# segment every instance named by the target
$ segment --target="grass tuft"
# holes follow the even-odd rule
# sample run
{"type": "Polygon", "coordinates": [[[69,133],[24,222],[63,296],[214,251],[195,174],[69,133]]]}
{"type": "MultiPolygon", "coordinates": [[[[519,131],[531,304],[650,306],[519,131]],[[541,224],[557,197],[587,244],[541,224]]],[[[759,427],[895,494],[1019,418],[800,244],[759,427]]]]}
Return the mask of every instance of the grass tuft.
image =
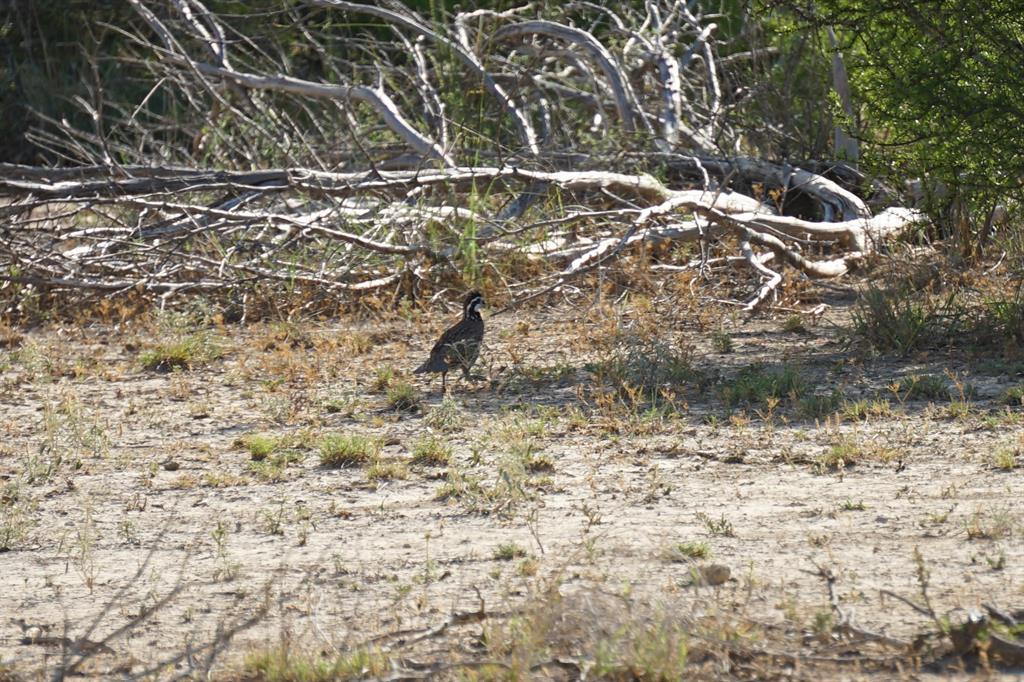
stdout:
{"type": "Polygon", "coordinates": [[[991,462],[993,466],[1004,471],[1009,471],[1014,469],[1020,465],[1022,455],[1024,455],[1024,433],[1017,438],[1016,442],[998,447],[991,455],[991,462]]]}
{"type": "Polygon", "coordinates": [[[1012,537],[1015,529],[1014,515],[1008,507],[986,510],[978,509],[968,518],[964,522],[964,531],[968,540],[998,540],[1012,537]]]}
{"type": "Polygon", "coordinates": [[[804,334],[809,333],[804,322],[803,316],[794,313],[788,316],[784,321],[782,327],[785,332],[804,334]]]}
{"type": "Polygon", "coordinates": [[[735,532],[733,526],[729,520],[723,515],[716,520],[703,512],[697,512],[696,517],[703,524],[710,534],[717,536],[730,537],[735,537],[735,532]]]}
{"type": "Polygon", "coordinates": [[[759,364],[743,368],[733,380],[720,385],[719,394],[724,403],[732,407],[742,404],[767,404],[769,400],[797,399],[807,391],[807,382],[797,371],[789,367],[784,367],[777,369],[769,369],[759,364]]]}
{"type": "Polygon", "coordinates": [[[386,392],[387,404],[390,410],[409,412],[413,412],[419,409],[421,402],[421,398],[417,390],[410,383],[400,380],[396,380],[388,387],[386,392]]]}
{"type": "Polygon", "coordinates": [[[413,446],[411,462],[414,464],[429,466],[449,466],[452,456],[452,450],[450,446],[441,440],[433,436],[429,436],[422,439],[413,446]]]}
{"type": "Polygon", "coordinates": [[[920,350],[939,346],[951,339],[962,330],[964,311],[954,292],[945,300],[938,301],[923,294],[916,294],[905,287],[885,289],[872,286],[862,294],[853,310],[853,334],[865,340],[874,349],[881,352],[893,352],[904,355],[920,350]]]}
{"type": "Polygon", "coordinates": [[[318,445],[321,463],[325,466],[334,468],[359,466],[371,463],[379,455],[382,445],[378,440],[363,435],[329,434],[321,438],[318,445]]]}
{"type": "Polygon", "coordinates": [[[1024,406],[1024,383],[1005,390],[999,397],[999,402],[1004,405],[1020,407],[1020,406],[1024,406]]]}
{"type": "Polygon", "coordinates": [[[843,396],[842,392],[835,389],[832,393],[823,395],[811,395],[801,398],[798,404],[798,413],[803,417],[807,419],[820,419],[833,414],[839,409],[843,402],[843,396]]]}
{"type": "Polygon", "coordinates": [[[390,480],[403,480],[407,478],[409,474],[408,469],[404,463],[396,461],[375,461],[367,470],[366,474],[367,480],[372,482],[390,480]]]}
{"type": "Polygon", "coordinates": [[[505,543],[498,546],[494,551],[493,556],[495,560],[502,561],[510,561],[519,558],[526,557],[528,551],[515,543],[505,543]]]}
{"type": "Polygon", "coordinates": [[[677,563],[681,563],[696,560],[703,560],[710,559],[712,555],[710,545],[706,541],[700,540],[694,540],[677,543],[666,548],[663,553],[663,558],[667,561],[677,563]]]}
{"type": "Polygon", "coordinates": [[[424,418],[424,422],[428,427],[439,430],[449,432],[458,430],[462,425],[464,420],[462,410],[459,404],[451,396],[445,395],[440,404],[431,409],[424,418]]]}
{"type": "Polygon", "coordinates": [[[894,414],[893,410],[888,400],[880,399],[860,399],[855,401],[844,401],[841,406],[841,415],[846,419],[850,421],[864,421],[872,417],[888,417],[894,414]]]}
{"type": "Polygon", "coordinates": [[[891,385],[891,390],[903,400],[950,400],[950,385],[947,379],[938,375],[922,375],[914,374],[900,379],[891,385]]]}
{"type": "Polygon", "coordinates": [[[390,366],[380,366],[375,369],[374,381],[371,386],[371,390],[378,391],[384,391],[395,381],[396,375],[394,368],[390,366]]]}
{"type": "Polygon", "coordinates": [[[169,341],[162,342],[143,352],[140,357],[140,362],[145,369],[154,371],[167,372],[177,369],[183,369],[190,370],[207,364],[223,356],[223,350],[209,332],[200,332],[188,335],[179,336],[169,341]]]}
{"type": "Polygon", "coordinates": [[[278,438],[264,434],[255,433],[244,436],[240,439],[240,443],[250,454],[251,461],[261,461],[265,459],[277,449],[282,441],[278,438]]]}
{"type": "Polygon", "coordinates": [[[693,367],[693,348],[674,345],[659,338],[647,338],[636,333],[620,332],[615,338],[610,357],[587,367],[602,381],[607,381],[617,388],[624,387],[639,389],[644,393],[651,393],[668,386],[676,386],[697,381],[702,377],[693,367]]]}
{"type": "Polygon", "coordinates": [[[825,470],[839,470],[859,464],[869,462],[888,463],[900,459],[904,453],[899,449],[890,447],[871,441],[861,441],[849,436],[840,436],[816,461],[817,468],[825,470]]]}
{"type": "Polygon", "coordinates": [[[242,665],[244,679],[259,680],[263,682],[346,682],[351,680],[382,677],[390,672],[391,665],[387,656],[376,650],[361,649],[326,657],[319,654],[302,654],[283,645],[275,648],[253,652],[246,656],[242,665]]]}

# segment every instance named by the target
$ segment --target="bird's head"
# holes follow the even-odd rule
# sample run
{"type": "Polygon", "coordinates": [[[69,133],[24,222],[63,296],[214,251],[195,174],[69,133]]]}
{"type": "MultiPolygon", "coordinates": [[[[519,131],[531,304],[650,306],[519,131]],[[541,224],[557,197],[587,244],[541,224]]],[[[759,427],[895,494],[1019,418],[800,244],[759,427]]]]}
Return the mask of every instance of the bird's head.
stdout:
{"type": "Polygon", "coordinates": [[[465,317],[480,317],[480,309],[486,306],[483,296],[479,291],[473,291],[466,295],[463,305],[463,313],[465,317]]]}

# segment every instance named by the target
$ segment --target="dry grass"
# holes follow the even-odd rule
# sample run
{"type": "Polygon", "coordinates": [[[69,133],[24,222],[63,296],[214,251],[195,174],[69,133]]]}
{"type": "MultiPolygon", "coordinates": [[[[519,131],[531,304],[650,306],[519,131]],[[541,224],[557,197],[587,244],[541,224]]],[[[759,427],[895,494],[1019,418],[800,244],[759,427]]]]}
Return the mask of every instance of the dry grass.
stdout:
{"type": "MultiPolygon", "coordinates": [[[[434,338],[427,330],[410,338],[406,317],[377,319],[372,329],[294,323],[209,331],[223,353],[173,373],[138,372],[139,351],[156,346],[144,333],[112,351],[86,339],[66,350],[40,332],[28,332],[0,378],[21,389],[25,404],[4,403],[11,412],[0,457],[0,568],[19,585],[54,585],[65,601],[70,632],[80,637],[97,607],[115,598],[122,606],[106,613],[113,629],[140,613],[161,637],[151,647],[138,638],[110,641],[115,651],[157,663],[256,617],[251,629],[223,642],[215,679],[352,679],[418,672],[440,679],[765,679],[800,671],[810,679],[912,673],[947,652],[941,635],[925,653],[850,635],[816,566],[832,567],[840,606],[856,602],[860,626],[909,641],[935,622],[876,598],[882,588],[925,603],[912,587],[921,577],[909,549],[920,546],[937,615],[956,624],[956,609],[981,597],[1004,603],[1024,561],[1018,541],[1022,522],[1009,481],[1020,462],[1020,442],[1005,431],[1021,425],[1019,408],[1000,397],[1014,385],[941,358],[930,361],[850,360],[820,328],[780,330],[779,320],[732,329],[730,353],[719,353],[693,318],[661,317],[650,300],[618,308],[527,312],[492,322],[482,361],[493,381],[482,386],[456,386],[449,396],[417,395],[419,410],[393,409],[392,391],[420,390],[402,373],[434,338]],[[142,577],[133,578],[140,548],[160,548],[142,577]],[[181,569],[189,576],[187,591],[163,603],[181,569]],[[60,557],[58,570],[25,558],[60,557]],[[924,378],[890,388],[894,377],[924,378]],[[122,584],[138,587],[126,597],[115,594],[122,584]],[[978,394],[956,389],[970,378],[978,394]]],[[[24,618],[53,626],[66,617],[43,599],[24,618]]],[[[98,676],[110,675],[116,663],[96,657],[98,676]]],[[[16,653],[48,651],[34,645],[16,653]]]]}

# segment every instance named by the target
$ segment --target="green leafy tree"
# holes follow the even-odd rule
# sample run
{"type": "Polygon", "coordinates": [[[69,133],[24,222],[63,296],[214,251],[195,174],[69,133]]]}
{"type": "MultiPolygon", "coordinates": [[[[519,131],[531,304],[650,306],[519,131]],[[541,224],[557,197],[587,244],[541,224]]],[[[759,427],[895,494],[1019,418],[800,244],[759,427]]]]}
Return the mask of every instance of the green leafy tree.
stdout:
{"type": "Polygon", "coordinates": [[[779,5],[819,30],[835,27],[848,63],[857,99],[863,103],[861,133],[876,170],[887,170],[895,177],[920,177],[933,179],[932,188],[946,186],[940,194],[947,206],[955,201],[972,213],[990,206],[997,200],[1018,194],[1024,182],[1024,4],[1018,0],[894,0],[883,4],[873,0],[817,0],[779,5]]]}

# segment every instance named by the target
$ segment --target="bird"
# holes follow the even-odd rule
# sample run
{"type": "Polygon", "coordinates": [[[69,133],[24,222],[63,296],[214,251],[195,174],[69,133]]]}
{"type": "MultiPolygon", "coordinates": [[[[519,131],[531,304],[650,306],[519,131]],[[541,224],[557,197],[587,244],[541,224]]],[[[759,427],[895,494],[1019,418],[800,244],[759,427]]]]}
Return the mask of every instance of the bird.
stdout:
{"type": "Polygon", "coordinates": [[[429,358],[421,366],[414,370],[415,374],[440,372],[442,376],[442,392],[446,394],[446,375],[452,369],[461,368],[465,379],[470,379],[470,370],[478,357],[484,334],[484,323],[479,310],[486,305],[482,294],[476,290],[466,294],[463,304],[462,319],[444,332],[432,349],[429,358]]]}

